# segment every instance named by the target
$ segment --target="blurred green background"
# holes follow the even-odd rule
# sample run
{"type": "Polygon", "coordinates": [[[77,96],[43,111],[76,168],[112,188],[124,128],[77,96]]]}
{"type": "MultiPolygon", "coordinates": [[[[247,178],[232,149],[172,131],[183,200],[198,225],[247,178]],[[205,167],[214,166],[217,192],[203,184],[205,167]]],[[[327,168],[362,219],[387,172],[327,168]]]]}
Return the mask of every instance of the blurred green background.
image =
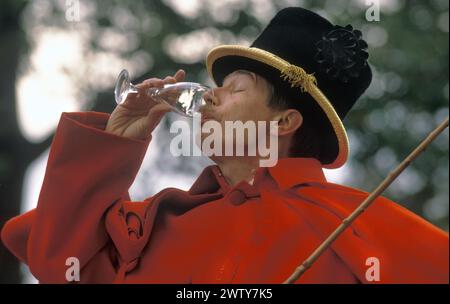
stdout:
{"type": "MultiPolygon", "coordinates": [[[[374,71],[373,84],[343,122],[348,130],[351,148],[350,160],[344,168],[327,173],[331,181],[370,191],[439,123],[448,115],[449,86],[448,81],[448,42],[449,27],[448,0],[380,0],[380,21],[366,21],[366,11],[369,7],[364,0],[279,1],[263,0],[154,0],[148,1],[2,0],[0,7],[0,227],[10,218],[33,207],[39,190],[49,146],[61,112],[94,110],[111,113],[115,105],[112,92],[115,77],[122,68],[128,68],[136,82],[151,77],[164,77],[183,67],[187,72],[187,80],[211,84],[205,71],[204,60],[209,49],[220,44],[250,44],[278,10],[288,6],[301,6],[311,9],[341,25],[351,24],[362,31],[370,49],[370,62],[374,71]]],[[[449,190],[448,135],[447,129],[396,181],[384,195],[448,231],[449,190]]],[[[152,193],[167,185],[188,186],[208,160],[170,159],[162,148],[153,148],[154,153],[144,165],[132,191],[137,199],[152,193]]],[[[0,283],[32,282],[27,271],[0,243],[0,283]]],[[[167,132],[160,131],[159,147],[167,143],[167,132]]],[[[169,115],[162,128],[166,128],[173,117],[169,115]]]]}

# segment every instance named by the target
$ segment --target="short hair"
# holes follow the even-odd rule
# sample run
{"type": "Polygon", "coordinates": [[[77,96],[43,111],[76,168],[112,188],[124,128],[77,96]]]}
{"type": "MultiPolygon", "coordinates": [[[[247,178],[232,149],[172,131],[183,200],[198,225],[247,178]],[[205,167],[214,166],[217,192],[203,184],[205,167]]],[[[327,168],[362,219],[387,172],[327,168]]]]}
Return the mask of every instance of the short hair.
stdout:
{"type": "Polygon", "coordinates": [[[289,151],[289,157],[310,157],[320,159],[321,151],[321,137],[314,125],[313,120],[313,114],[307,107],[303,107],[301,102],[298,100],[292,100],[289,98],[284,96],[282,92],[278,87],[274,86],[268,81],[267,81],[271,95],[268,101],[268,106],[274,109],[279,110],[296,109],[302,114],[303,118],[302,124],[296,131],[292,139],[289,151]]]}

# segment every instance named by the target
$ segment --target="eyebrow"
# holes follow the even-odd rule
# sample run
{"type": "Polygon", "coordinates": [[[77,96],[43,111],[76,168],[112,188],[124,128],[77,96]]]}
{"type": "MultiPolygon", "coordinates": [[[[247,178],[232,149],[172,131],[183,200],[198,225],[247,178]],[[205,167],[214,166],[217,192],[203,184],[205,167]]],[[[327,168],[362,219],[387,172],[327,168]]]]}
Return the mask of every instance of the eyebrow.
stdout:
{"type": "Polygon", "coordinates": [[[227,78],[231,75],[236,74],[247,75],[251,76],[256,86],[257,84],[257,77],[255,73],[249,71],[243,70],[237,70],[232,73],[227,75],[224,79],[222,83],[222,85],[224,84],[227,78]]]}

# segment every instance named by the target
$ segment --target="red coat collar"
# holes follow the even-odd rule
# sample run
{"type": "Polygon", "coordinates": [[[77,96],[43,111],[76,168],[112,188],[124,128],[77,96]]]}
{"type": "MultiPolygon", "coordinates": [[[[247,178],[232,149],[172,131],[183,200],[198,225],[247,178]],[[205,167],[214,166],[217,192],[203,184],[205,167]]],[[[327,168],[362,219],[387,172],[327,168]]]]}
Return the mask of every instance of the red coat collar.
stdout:
{"type": "MultiPolygon", "coordinates": [[[[255,171],[255,182],[262,178],[266,177],[268,172],[273,179],[274,179],[281,190],[285,190],[302,183],[313,182],[327,182],[321,164],[317,159],[311,158],[284,158],[279,160],[275,166],[266,168],[262,167],[255,171]]],[[[212,193],[219,191],[223,192],[227,192],[231,187],[221,173],[220,169],[216,164],[205,168],[203,171],[194,183],[189,191],[191,194],[212,193]]]]}
{"type": "Polygon", "coordinates": [[[288,189],[296,185],[309,182],[327,182],[320,161],[314,158],[284,158],[278,160],[278,163],[273,167],[267,168],[270,174],[274,179],[282,190],[288,189]]]}

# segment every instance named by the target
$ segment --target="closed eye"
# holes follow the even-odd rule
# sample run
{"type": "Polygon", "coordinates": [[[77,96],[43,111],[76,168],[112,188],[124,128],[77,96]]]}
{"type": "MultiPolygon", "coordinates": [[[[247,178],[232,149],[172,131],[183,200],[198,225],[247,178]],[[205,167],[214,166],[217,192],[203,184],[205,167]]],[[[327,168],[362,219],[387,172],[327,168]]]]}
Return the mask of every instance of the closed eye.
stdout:
{"type": "Polygon", "coordinates": [[[241,88],[240,88],[238,89],[233,89],[232,91],[233,93],[242,92],[246,90],[241,88]]]}

